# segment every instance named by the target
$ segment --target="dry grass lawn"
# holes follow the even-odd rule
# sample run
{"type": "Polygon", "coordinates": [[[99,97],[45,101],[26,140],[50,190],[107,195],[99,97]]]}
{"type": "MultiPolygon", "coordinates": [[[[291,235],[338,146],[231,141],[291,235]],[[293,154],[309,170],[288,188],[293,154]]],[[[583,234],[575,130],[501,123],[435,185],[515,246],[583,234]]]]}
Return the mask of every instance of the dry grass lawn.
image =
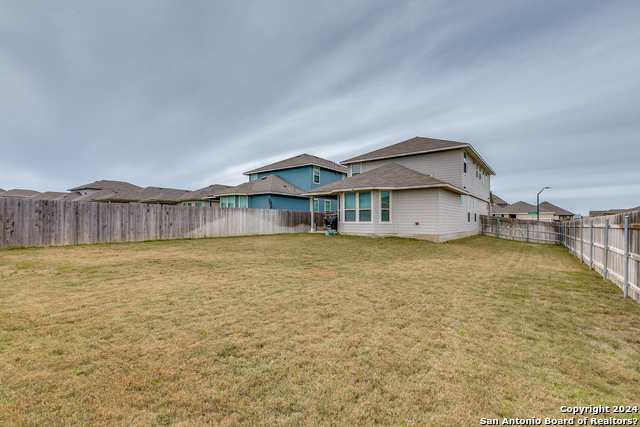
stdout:
{"type": "Polygon", "coordinates": [[[478,236],[444,244],[407,240],[315,235],[272,236],[152,242],[0,251],[0,426],[66,425],[364,426],[373,425],[411,426],[478,425],[481,417],[562,417],[560,405],[640,405],[640,304],[622,297],[621,291],[558,247],[513,242],[478,236]]]}

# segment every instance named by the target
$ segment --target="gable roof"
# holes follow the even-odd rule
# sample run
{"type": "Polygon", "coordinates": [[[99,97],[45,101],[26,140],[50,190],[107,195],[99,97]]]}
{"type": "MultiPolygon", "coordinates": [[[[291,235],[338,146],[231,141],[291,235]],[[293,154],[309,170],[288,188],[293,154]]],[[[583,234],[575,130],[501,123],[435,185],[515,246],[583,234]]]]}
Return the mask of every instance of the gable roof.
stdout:
{"type": "Polygon", "coordinates": [[[639,211],[640,211],[640,206],[637,207],[628,209],[611,209],[604,211],[590,211],[589,214],[590,217],[612,215],[630,212],[639,211]]]}
{"type": "Polygon", "coordinates": [[[248,175],[256,173],[273,171],[309,165],[318,166],[323,168],[345,173],[347,172],[347,168],[344,166],[334,162],[315,156],[304,153],[300,155],[261,167],[245,172],[244,175],[248,175]]]}
{"type": "Polygon", "coordinates": [[[87,184],[70,189],[67,191],[78,191],[86,189],[101,190],[133,190],[143,188],[127,182],[107,180],[101,180],[88,184],[87,184]]]}
{"type": "Polygon", "coordinates": [[[2,193],[6,191],[7,190],[5,190],[1,188],[0,189],[0,193],[2,193]]]}
{"type": "Polygon", "coordinates": [[[190,192],[184,195],[178,199],[179,202],[193,200],[206,200],[212,198],[211,195],[225,190],[231,188],[231,186],[218,184],[214,184],[209,186],[196,190],[190,192]]]}
{"type": "MultiPolygon", "coordinates": [[[[519,202],[509,205],[503,207],[495,205],[492,209],[492,214],[525,214],[531,212],[536,212],[536,206],[523,201],[519,201],[519,202]]],[[[544,212],[552,212],[550,211],[544,211],[544,212]]],[[[543,213],[542,209],[540,212],[543,213]]]]}
{"type": "Polygon", "coordinates": [[[179,198],[190,192],[189,190],[183,190],[158,187],[146,187],[146,188],[134,190],[107,190],[101,195],[95,198],[94,201],[107,202],[105,201],[116,202],[166,203],[177,203],[179,198]]]}
{"type": "Polygon", "coordinates": [[[246,182],[237,186],[225,189],[224,190],[210,195],[217,197],[228,195],[246,195],[269,194],[273,194],[297,197],[306,197],[303,190],[280,177],[276,175],[271,174],[253,181],[246,182]]]}
{"type": "Polygon", "coordinates": [[[562,215],[566,216],[570,215],[571,216],[575,214],[564,209],[550,203],[546,201],[540,203],[540,210],[546,212],[552,212],[557,215],[562,215]]]}
{"type": "Polygon", "coordinates": [[[393,190],[394,189],[407,189],[430,188],[445,187],[450,190],[460,194],[468,194],[466,191],[450,184],[425,174],[416,171],[396,163],[391,163],[374,169],[318,188],[305,193],[310,196],[362,190],[377,189],[393,190]]]}
{"type": "Polygon", "coordinates": [[[40,192],[34,190],[16,189],[11,189],[13,190],[8,190],[0,194],[0,197],[27,198],[40,194],[40,192]]]}
{"type": "Polygon", "coordinates": [[[441,151],[466,148],[470,149],[489,171],[490,175],[495,175],[495,172],[474,149],[470,144],[453,141],[419,137],[415,137],[408,140],[385,147],[342,161],[341,163],[345,164],[398,157],[441,151]]]}
{"type": "Polygon", "coordinates": [[[495,194],[492,193],[493,201],[495,205],[501,206],[505,207],[504,206],[508,205],[508,201],[507,203],[506,201],[495,194]]]}
{"type": "Polygon", "coordinates": [[[60,192],[56,192],[48,191],[50,192],[46,192],[40,193],[30,197],[31,199],[38,200],[61,200],[65,198],[65,196],[69,195],[72,193],[60,192]]]}

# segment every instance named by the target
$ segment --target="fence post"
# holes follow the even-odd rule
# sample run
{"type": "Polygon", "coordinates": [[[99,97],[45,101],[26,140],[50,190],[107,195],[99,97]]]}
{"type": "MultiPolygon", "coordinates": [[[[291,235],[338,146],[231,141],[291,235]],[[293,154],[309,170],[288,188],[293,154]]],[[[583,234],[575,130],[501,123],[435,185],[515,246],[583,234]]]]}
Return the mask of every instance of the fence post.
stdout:
{"type": "Polygon", "coordinates": [[[608,275],[608,248],[609,226],[609,218],[605,218],[605,233],[604,250],[603,271],[603,280],[606,280],[608,275]]]}
{"type": "Polygon", "coordinates": [[[589,269],[592,270],[593,268],[593,249],[594,245],[593,238],[593,219],[591,219],[590,224],[590,253],[589,258],[590,262],[589,265],[589,269]]]}
{"type": "Polygon", "coordinates": [[[623,285],[624,297],[626,298],[628,296],[629,280],[629,235],[629,215],[625,216],[624,229],[624,263],[623,272],[624,270],[623,285]]]}
{"type": "Polygon", "coordinates": [[[529,222],[526,222],[526,232],[527,242],[529,242],[529,222]]]}
{"type": "Polygon", "coordinates": [[[484,219],[485,219],[483,215],[482,220],[482,234],[484,237],[485,233],[485,224],[484,219]]]}
{"type": "Polygon", "coordinates": [[[500,222],[499,217],[496,217],[497,224],[496,231],[496,237],[499,238],[500,236],[500,222]]]}
{"type": "Polygon", "coordinates": [[[580,261],[582,264],[584,257],[584,240],[583,225],[583,221],[581,221],[580,224],[580,261]]]}

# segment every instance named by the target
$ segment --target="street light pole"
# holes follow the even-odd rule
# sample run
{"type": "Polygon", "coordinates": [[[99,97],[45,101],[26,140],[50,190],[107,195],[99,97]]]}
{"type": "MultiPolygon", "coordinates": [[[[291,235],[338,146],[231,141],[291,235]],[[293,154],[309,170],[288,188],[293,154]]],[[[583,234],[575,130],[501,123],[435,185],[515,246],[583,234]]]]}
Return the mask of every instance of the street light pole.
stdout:
{"type": "Polygon", "coordinates": [[[546,189],[551,189],[551,187],[545,187],[537,193],[537,207],[536,209],[537,221],[539,221],[539,197],[540,193],[541,193],[546,189]]]}

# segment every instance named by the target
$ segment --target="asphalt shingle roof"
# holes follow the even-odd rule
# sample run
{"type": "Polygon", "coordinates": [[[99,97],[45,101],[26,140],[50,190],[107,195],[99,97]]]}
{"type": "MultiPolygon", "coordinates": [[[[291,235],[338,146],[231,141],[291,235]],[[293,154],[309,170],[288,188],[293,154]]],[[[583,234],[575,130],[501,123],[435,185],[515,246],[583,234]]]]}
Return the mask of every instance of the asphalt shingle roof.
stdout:
{"type": "Polygon", "coordinates": [[[265,194],[276,194],[299,197],[303,197],[303,190],[280,177],[272,174],[253,181],[246,182],[237,186],[225,189],[217,193],[212,194],[212,196],[238,195],[265,194]]]}
{"type": "Polygon", "coordinates": [[[16,189],[11,189],[13,190],[8,190],[0,194],[3,197],[26,198],[28,198],[41,193],[39,192],[34,190],[16,189]]]}
{"type": "Polygon", "coordinates": [[[30,197],[31,199],[38,200],[62,200],[67,196],[71,194],[72,193],[60,192],[56,192],[50,191],[48,192],[40,193],[30,197]]]}
{"type": "Polygon", "coordinates": [[[142,187],[137,186],[133,184],[127,182],[107,180],[101,180],[88,184],[87,184],[70,189],[67,191],[78,191],[86,189],[101,190],[121,190],[119,191],[141,189],[142,187]]]}
{"type": "Polygon", "coordinates": [[[251,170],[243,173],[246,175],[256,173],[273,171],[309,165],[317,166],[343,173],[347,173],[347,168],[344,166],[334,162],[315,156],[304,153],[300,155],[274,163],[251,170]]]}
{"type": "Polygon", "coordinates": [[[220,192],[225,191],[232,186],[218,184],[214,184],[209,186],[196,190],[190,192],[186,194],[178,199],[179,202],[185,201],[198,200],[206,200],[212,198],[211,195],[220,192]]]}
{"type": "Polygon", "coordinates": [[[460,148],[468,146],[470,144],[453,141],[419,137],[414,138],[385,147],[342,161],[341,163],[350,163],[365,160],[398,156],[439,150],[460,148]]]}
{"type": "Polygon", "coordinates": [[[466,191],[438,179],[398,164],[394,163],[390,163],[378,168],[317,188],[306,193],[308,195],[313,195],[328,194],[345,191],[350,191],[356,189],[402,189],[417,188],[446,187],[461,194],[466,194],[466,191]]]}

